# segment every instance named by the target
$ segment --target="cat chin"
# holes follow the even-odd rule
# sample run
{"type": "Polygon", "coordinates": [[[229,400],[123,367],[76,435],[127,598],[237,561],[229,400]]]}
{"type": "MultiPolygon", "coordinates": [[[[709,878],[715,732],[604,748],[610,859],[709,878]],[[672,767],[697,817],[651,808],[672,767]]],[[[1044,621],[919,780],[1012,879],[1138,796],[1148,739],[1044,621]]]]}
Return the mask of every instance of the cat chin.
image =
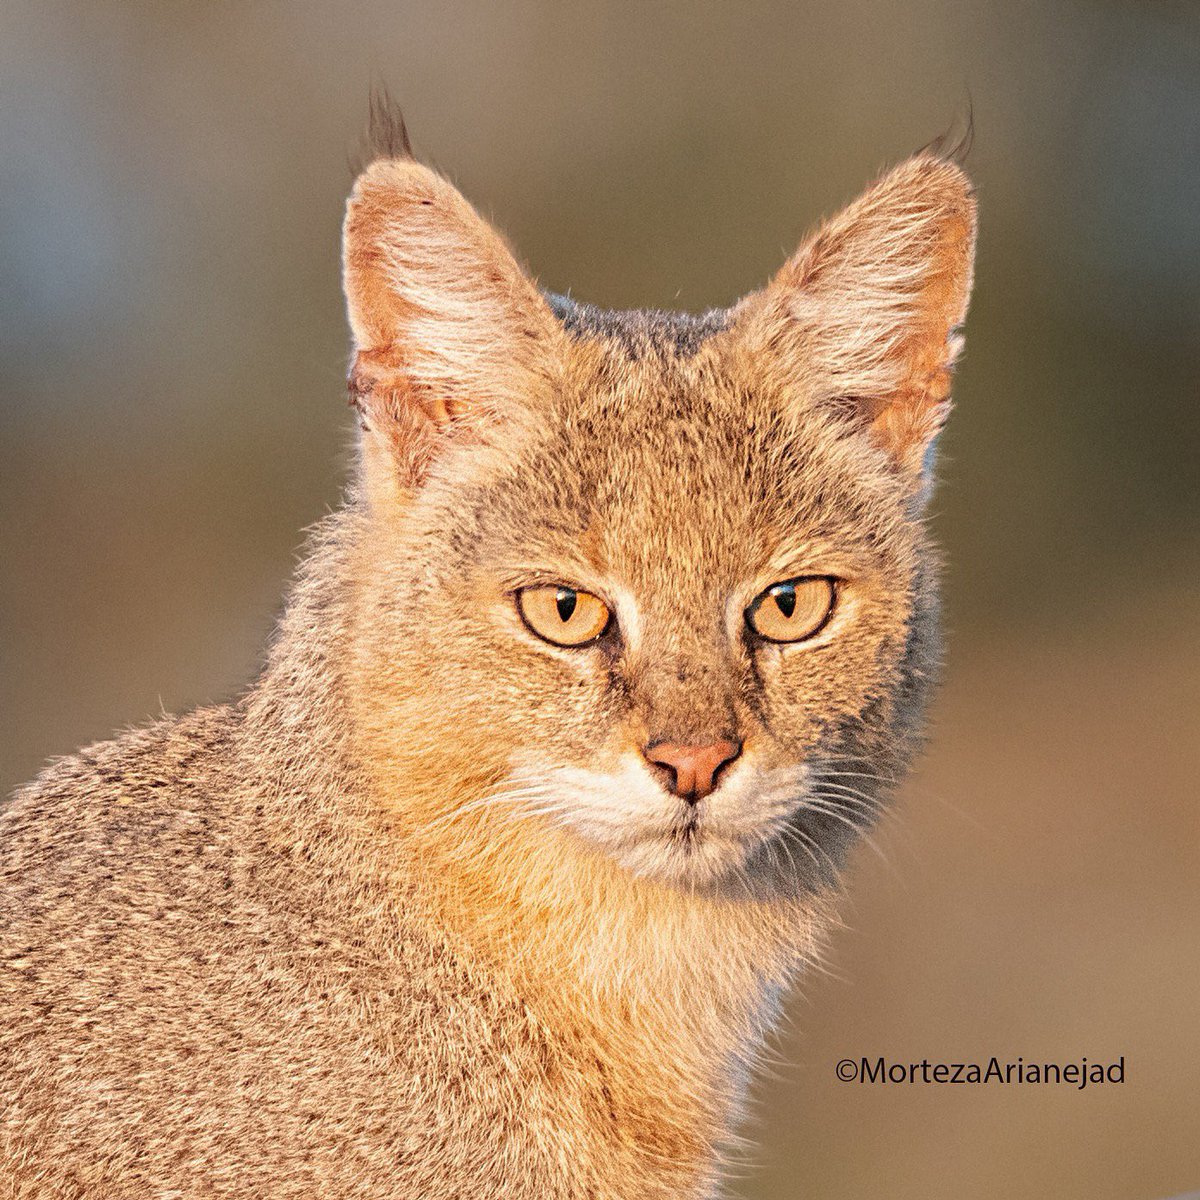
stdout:
{"type": "Polygon", "coordinates": [[[622,867],[638,878],[687,890],[729,889],[732,893],[753,894],[759,890],[754,884],[764,882],[747,876],[747,867],[754,856],[753,849],[741,842],[711,836],[698,831],[690,835],[652,838],[608,850],[609,854],[622,867]]]}

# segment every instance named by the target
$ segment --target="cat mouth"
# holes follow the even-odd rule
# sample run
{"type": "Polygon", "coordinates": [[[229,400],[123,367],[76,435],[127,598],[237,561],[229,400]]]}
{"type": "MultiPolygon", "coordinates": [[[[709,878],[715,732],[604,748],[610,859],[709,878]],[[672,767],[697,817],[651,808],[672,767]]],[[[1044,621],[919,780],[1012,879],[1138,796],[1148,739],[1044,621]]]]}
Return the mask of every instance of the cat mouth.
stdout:
{"type": "Polygon", "coordinates": [[[675,843],[685,852],[693,852],[699,838],[700,822],[700,817],[696,809],[692,808],[685,816],[683,820],[673,826],[668,836],[669,840],[675,843]]]}
{"type": "Polygon", "coordinates": [[[744,891],[758,874],[768,883],[783,874],[796,852],[777,845],[795,811],[805,782],[793,768],[778,772],[757,770],[747,760],[703,796],[679,795],[648,775],[641,761],[630,759],[619,772],[558,767],[548,774],[543,766],[525,768],[535,781],[529,785],[519,773],[511,781],[509,794],[525,795],[521,788],[533,788],[528,799],[550,818],[636,877],[689,889],[706,889],[732,882],[744,891]]]}

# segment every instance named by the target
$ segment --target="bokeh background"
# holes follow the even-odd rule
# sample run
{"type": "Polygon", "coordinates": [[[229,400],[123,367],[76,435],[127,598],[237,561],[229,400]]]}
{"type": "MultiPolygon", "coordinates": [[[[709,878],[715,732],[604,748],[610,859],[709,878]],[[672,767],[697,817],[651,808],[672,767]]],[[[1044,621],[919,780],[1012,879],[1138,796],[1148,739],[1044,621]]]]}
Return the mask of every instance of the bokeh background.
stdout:
{"type": "Polygon", "coordinates": [[[896,813],[856,862],[828,973],[806,980],[757,1099],[753,1152],[735,1187],[746,1200],[804,1197],[1153,1199],[1200,1187],[1200,548],[1197,516],[1200,349],[1200,9],[1196,4],[1072,2],[633,3],[180,3],[6,2],[0,7],[0,563],[0,782],[6,792],[52,756],[158,713],[233,694],[254,671],[305,526],[338,501],[352,434],[342,386],[348,348],[339,289],[339,220],[371,81],[384,81],[404,104],[418,147],[506,229],[545,285],[605,305],[701,308],[728,302],[765,279],[812,221],[851,197],[879,168],[929,141],[973,103],[982,230],[975,302],[945,450],[935,525],[948,551],[949,662],[930,751],[896,813]],[[1126,1084],[1096,1088],[866,1086],[837,1083],[835,1061],[865,1054],[917,1060],[1126,1058],[1126,1084]]]}

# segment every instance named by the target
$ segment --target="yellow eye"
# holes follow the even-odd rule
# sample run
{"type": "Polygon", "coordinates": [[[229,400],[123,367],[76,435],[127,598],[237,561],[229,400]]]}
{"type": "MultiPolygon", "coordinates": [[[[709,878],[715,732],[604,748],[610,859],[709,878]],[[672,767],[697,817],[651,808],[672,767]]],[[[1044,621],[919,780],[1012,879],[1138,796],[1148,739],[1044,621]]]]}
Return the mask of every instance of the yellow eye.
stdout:
{"type": "Polygon", "coordinates": [[[832,615],[837,597],[836,581],[829,577],[802,577],[775,584],[760,595],[746,611],[746,619],[756,634],[769,641],[783,643],[802,641],[812,637],[824,627],[832,615]]]}
{"type": "Polygon", "coordinates": [[[518,608],[525,622],[534,633],[553,644],[570,647],[581,646],[598,638],[608,627],[611,617],[608,607],[593,594],[568,587],[551,585],[528,587],[520,590],[517,595],[518,608]]]}

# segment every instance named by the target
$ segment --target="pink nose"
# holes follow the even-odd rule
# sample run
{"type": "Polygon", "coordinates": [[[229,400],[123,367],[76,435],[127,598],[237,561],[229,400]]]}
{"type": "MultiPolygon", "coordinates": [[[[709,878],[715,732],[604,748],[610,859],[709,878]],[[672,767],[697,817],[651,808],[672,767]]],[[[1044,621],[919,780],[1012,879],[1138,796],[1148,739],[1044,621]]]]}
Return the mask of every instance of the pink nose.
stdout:
{"type": "Polygon", "coordinates": [[[721,740],[702,745],[684,745],[666,742],[659,742],[645,748],[643,753],[647,760],[665,769],[670,776],[670,791],[694,804],[714,790],[718,773],[727,764],[737,758],[742,748],[739,742],[721,740]]]}

